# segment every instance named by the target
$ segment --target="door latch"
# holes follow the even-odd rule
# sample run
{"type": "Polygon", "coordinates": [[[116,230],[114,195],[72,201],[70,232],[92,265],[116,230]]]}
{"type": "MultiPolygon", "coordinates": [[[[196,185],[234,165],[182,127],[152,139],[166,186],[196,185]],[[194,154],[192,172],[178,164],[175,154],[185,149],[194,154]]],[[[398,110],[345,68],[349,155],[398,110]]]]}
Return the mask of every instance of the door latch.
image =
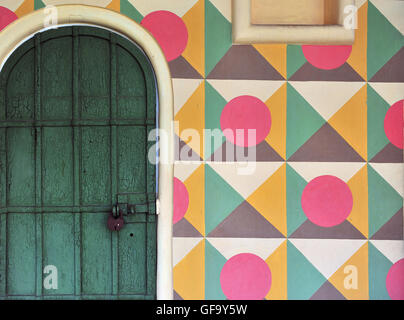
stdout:
{"type": "Polygon", "coordinates": [[[107,226],[109,230],[114,231],[118,231],[122,229],[125,223],[123,216],[127,216],[133,214],[155,214],[157,210],[156,209],[156,202],[151,203],[135,204],[122,203],[118,203],[117,205],[114,205],[110,214],[108,217],[107,226]]]}

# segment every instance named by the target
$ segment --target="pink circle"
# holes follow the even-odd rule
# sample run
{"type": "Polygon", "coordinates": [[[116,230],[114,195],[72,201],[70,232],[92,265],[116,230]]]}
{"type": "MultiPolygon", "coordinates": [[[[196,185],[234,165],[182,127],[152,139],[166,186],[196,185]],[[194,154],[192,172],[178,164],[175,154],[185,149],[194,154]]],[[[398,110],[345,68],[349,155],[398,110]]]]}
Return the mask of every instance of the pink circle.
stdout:
{"type": "Polygon", "coordinates": [[[404,123],[403,114],[404,104],[404,100],[400,100],[391,106],[387,112],[384,121],[384,130],[387,137],[392,144],[401,149],[403,149],[403,131],[404,123]]]}
{"type": "Polygon", "coordinates": [[[386,286],[389,296],[394,300],[404,300],[404,259],[401,259],[392,266],[389,271],[386,278],[386,286]]]}
{"type": "Polygon", "coordinates": [[[335,69],[343,65],[349,57],[352,51],[352,46],[332,46],[310,45],[303,45],[302,50],[305,57],[309,63],[318,68],[328,70],[335,69]]]}
{"type": "Polygon", "coordinates": [[[222,130],[227,140],[236,145],[244,147],[254,146],[262,142],[266,138],[270,131],[271,125],[271,114],[266,104],[256,97],[245,95],[234,98],[229,102],[228,102],[222,111],[220,121],[222,130]],[[249,139],[249,129],[255,130],[255,139],[251,140],[254,136],[250,134],[250,142],[249,139]]]}
{"type": "Polygon", "coordinates": [[[173,224],[175,224],[183,218],[188,208],[189,202],[189,196],[188,191],[186,187],[183,182],[176,178],[174,178],[174,187],[173,194],[174,192],[173,207],[173,224]]]}
{"type": "Polygon", "coordinates": [[[334,176],[327,175],[317,177],[309,182],[303,191],[301,199],[302,208],[308,219],[315,224],[324,227],[332,227],[340,224],[350,215],[353,205],[353,197],[349,186],[342,180],[334,176]]]}
{"type": "Polygon", "coordinates": [[[222,289],[226,297],[231,300],[262,300],[270,290],[271,284],[271,272],[266,262],[256,255],[248,253],[243,253],[234,256],[227,261],[221,270],[220,281],[222,289]]]}
{"type": "Polygon", "coordinates": [[[18,18],[16,14],[7,8],[0,6],[0,31],[3,29],[12,22],[18,18]]]}
{"type": "Polygon", "coordinates": [[[182,19],[172,12],[162,10],[149,13],[141,22],[141,25],[145,27],[154,37],[161,47],[166,57],[167,61],[171,61],[179,57],[186,48],[188,40],[188,32],[185,24],[182,19]]]}

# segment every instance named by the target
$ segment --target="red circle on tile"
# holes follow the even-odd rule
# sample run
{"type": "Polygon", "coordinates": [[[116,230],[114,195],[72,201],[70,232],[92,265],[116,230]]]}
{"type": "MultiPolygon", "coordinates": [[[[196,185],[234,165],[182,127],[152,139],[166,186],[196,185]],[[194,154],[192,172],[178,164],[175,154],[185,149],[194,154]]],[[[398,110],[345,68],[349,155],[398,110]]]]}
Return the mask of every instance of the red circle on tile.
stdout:
{"type": "Polygon", "coordinates": [[[403,133],[404,123],[403,114],[404,104],[404,100],[400,100],[391,106],[387,112],[384,121],[384,130],[387,137],[392,144],[401,149],[403,149],[403,133]]]}
{"type": "Polygon", "coordinates": [[[352,193],[348,185],[342,180],[334,176],[328,175],[324,175],[315,178],[309,182],[303,191],[301,201],[302,209],[309,220],[315,224],[324,227],[332,227],[341,224],[351,213],[353,206],[353,198],[352,193]]]}
{"type": "Polygon", "coordinates": [[[186,48],[188,41],[188,32],[185,24],[182,19],[172,12],[161,10],[152,12],[145,16],[141,22],[141,25],[145,27],[154,37],[159,44],[163,51],[168,62],[171,61],[179,57],[186,48]]]}
{"type": "Polygon", "coordinates": [[[352,46],[340,46],[342,45],[334,46],[308,45],[303,45],[302,48],[303,53],[308,62],[314,66],[320,69],[328,70],[335,69],[343,65],[347,60],[351,54],[352,50],[352,46]]]}
{"type": "Polygon", "coordinates": [[[386,278],[386,288],[391,299],[396,300],[404,300],[404,259],[401,259],[392,266],[389,271],[386,278]]]}
{"type": "MultiPolygon", "coordinates": [[[[238,146],[245,147],[254,146],[262,142],[269,134],[271,126],[271,114],[266,104],[259,99],[253,96],[244,95],[235,98],[228,102],[222,111],[220,121],[222,130],[227,140],[238,146]],[[249,130],[255,130],[255,138],[254,140],[249,139],[249,130]]],[[[254,136],[250,134],[250,138],[254,136]]]]}
{"type": "Polygon", "coordinates": [[[173,194],[174,192],[173,206],[174,204],[173,213],[173,224],[175,224],[181,220],[185,215],[187,211],[189,204],[189,196],[188,191],[186,187],[183,182],[176,178],[174,178],[174,186],[173,194]]]}
{"type": "Polygon", "coordinates": [[[271,285],[271,272],[269,267],[265,261],[256,255],[249,253],[243,253],[234,256],[227,261],[221,270],[220,281],[222,289],[226,297],[231,300],[262,300],[266,296],[270,289],[271,285]]]}
{"type": "Polygon", "coordinates": [[[6,7],[0,6],[0,31],[3,29],[12,22],[19,18],[17,16],[17,15],[6,7]]]}

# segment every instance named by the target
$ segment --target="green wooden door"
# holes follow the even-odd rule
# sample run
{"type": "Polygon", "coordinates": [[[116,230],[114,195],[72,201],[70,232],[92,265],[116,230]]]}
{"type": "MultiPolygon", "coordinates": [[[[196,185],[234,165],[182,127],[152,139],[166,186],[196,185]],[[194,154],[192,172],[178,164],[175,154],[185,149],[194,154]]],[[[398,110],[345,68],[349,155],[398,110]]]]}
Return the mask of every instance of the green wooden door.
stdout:
{"type": "Polygon", "coordinates": [[[152,69],[147,59],[139,48],[124,38],[108,31],[91,27],[65,27],[38,34],[18,48],[8,60],[0,76],[0,299],[154,299],[156,292],[156,218],[155,214],[156,168],[148,160],[148,133],[156,127],[156,89],[152,69]],[[124,216],[126,224],[120,232],[107,229],[107,219],[116,204],[123,208],[134,208],[136,212],[124,216]]]}

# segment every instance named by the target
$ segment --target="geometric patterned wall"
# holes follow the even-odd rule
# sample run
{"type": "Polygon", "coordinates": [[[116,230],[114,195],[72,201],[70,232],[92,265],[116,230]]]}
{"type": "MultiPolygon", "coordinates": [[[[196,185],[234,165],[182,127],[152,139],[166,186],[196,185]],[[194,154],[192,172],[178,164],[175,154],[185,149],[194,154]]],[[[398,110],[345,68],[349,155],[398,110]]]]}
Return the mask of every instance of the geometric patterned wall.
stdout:
{"type": "MultiPolygon", "coordinates": [[[[120,12],[140,23],[150,31],[161,45],[168,61],[173,78],[177,143],[175,171],[174,254],[174,294],[177,299],[404,299],[403,175],[404,31],[404,10],[402,1],[384,0],[358,0],[358,24],[354,46],[320,47],[277,44],[232,45],[231,0],[108,0],[104,1],[75,1],[80,3],[94,3],[120,12]],[[239,175],[246,164],[229,158],[226,152],[232,145],[231,139],[222,133],[212,149],[207,148],[212,143],[203,137],[204,128],[221,132],[224,127],[247,126],[252,123],[260,137],[255,145],[246,143],[235,148],[244,151],[256,147],[255,171],[249,175],[239,175]],[[200,139],[192,138],[186,129],[193,129],[200,134],[200,139]],[[231,115],[238,110],[238,123],[231,115]]],[[[0,4],[19,16],[50,3],[70,3],[74,1],[1,0],[0,4]]],[[[4,12],[2,23],[8,23],[4,12]]]]}

